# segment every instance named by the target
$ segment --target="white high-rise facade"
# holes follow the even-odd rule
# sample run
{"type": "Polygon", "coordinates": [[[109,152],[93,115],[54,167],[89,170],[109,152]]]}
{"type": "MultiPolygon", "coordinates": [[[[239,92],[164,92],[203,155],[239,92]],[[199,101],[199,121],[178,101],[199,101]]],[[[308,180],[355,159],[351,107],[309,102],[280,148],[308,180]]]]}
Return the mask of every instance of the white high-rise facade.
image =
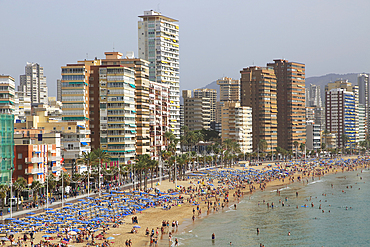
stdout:
{"type": "Polygon", "coordinates": [[[18,91],[24,92],[26,97],[27,96],[31,97],[31,103],[39,103],[48,104],[48,90],[46,82],[46,77],[44,76],[43,67],[36,63],[27,63],[25,67],[25,75],[20,75],[20,86],[18,86],[18,91]]]}
{"type": "Polygon", "coordinates": [[[144,11],[144,15],[138,17],[142,18],[142,20],[138,22],[138,49],[139,58],[149,61],[149,80],[155,82],[164,84],[169,86],[170,114],[171,130],[178,138],[180,134],[180,98],[179,75],[179,31],[178,20],[177,20],[164,16],[160,13],[151,10],[149,11],[144,11]]]}
{"type": "Polygon", "coordinates": [[[306,98],[308,101],[308,106],[311,107],[322,107],[321,93],[321,89],[319,85],[310,84],[310,87],[308,91],[308,98],[306,98]]]}

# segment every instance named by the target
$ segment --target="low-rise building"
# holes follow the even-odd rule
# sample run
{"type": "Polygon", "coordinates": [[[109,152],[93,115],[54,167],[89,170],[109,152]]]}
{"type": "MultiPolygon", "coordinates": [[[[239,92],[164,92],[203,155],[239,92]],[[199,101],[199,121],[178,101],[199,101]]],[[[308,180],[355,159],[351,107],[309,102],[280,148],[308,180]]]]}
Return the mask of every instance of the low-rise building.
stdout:
{"type": "Polygon", "coordinates": [[[50,174],[54,174],[55,176],[59,176],[62,169],[61,162],[60,146],[61,144],[61,137],[60,133],[45,133],[44,130],[36,129],[17,129],[14,134],[14,154],[15,152],[13,179],[16,180],[20,177],[25,178],[29,187],[33,181],[38,181],[43,184],[46,180],[46,177],[50,174]]]}
{"type": "Polygon", "coordinates": [[[321,134],[320,125],[316,124],[312,121],[307,121],[306,124],[306,146],[307,150],[316,150],[321,149],[321,134]]]}

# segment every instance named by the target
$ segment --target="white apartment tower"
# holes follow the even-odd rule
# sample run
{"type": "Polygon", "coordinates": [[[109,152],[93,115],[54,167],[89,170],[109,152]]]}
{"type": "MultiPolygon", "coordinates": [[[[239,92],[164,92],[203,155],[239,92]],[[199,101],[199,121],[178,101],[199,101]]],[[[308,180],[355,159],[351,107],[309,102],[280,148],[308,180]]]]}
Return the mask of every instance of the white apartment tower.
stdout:
{"type": "Polygon", "coordinates": [[[310,84],[310,87],[308,91],[308,98],[305,99],[307,99],[309,104],[307,105],[310,107],[322,107],[321,93],[321,89],[319,85],[310,84]]]}
{"type": "Polygon", "coordinates": [[[169,86],[170,105],[170,121],[172,125],[170,129],[178,138],[180,134],[180,100],[179,77],[179,27],[176,20],[162,15],[161,13],[151,10],[149,11],[144,11],[144,15],[139,16],[142,20],[138,22],[138,49],[139,58],[149,61],[149,80],[155,82],[164,84],[169,86]]]}
{"type": "Polygon", "coordinates": [[[18,86],[18,91],[21,91],[25,93],[25,96],[31,97],[31,104],[37,103],[41,103],[46,104],[48,103],[48,90],[46,82],[46,77],[44,76],[43,67],[36,63],[27,63],[25,67],[25,74],[20,76],[20,86],[18,86]]]}

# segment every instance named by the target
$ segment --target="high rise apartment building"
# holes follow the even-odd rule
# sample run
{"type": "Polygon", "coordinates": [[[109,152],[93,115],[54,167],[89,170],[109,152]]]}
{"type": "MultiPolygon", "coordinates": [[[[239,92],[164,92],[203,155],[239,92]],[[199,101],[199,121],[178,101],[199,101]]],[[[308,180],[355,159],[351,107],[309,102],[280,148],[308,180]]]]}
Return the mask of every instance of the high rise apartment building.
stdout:
{"type": "Polygon", "coordinates": [[[305,103],[305,64],[278,59],[272,63],[268,63],[267,66],[273,68],[277,82],[277,90],[278,128],[277,132],[278,134],[278,146],[288,150],[292,150],[295,148],[294,143],[298,142],[298,145],[306,142],[306,134],[305,103]]]}
{"type": "Polygon", "coordinates": [[[149,80],[167,85],[170,87],[170,110],[170,119],[174,127],[172,128],[175,135],[179,137],[180,133],[180,103],[179,70],[179,25],[177,24],[178,20],[164,16],[161,13],[152,10],[148,11],[144,11],[144,15],[139,16],[142,20],[138,22],[138,46],[139,58],[149,61],[149,80]]]}
{"type": "MultiPolygon", "coordinates": [[[[126,163],[130,160],[134,160],[136,149],[136,128],[135,119],[136,115],[135,98],[135,70],[125,67],[110,65],[103,66],[99,66],[99,78],[100,126],[100,149],[107,151],[111,157],[112,162],[118,160],[123,163],[126,163]]],[[[94,88],[96,91],[98,88],[94,88]]]]}
{"type": "Polygon", "coordinates": [[[10,114],[0,114],[0,144],[1,142],[0,149],[0,184],[8,184],[12,176],[12,172],[14,156],[14,115],[10,114]]]}
{"type": "Polygon", "coordinates": [[[150,118],[150,155],[156,159],[159,159],[160,155],[160,151],[164,150],[166,147],[166,142],[164,136],[165,132],[172,130],[175,126],[171,121],[170,123],[169,110],[170,103],[169,98],[169,86],[162,84],[163,83],[150,82],[149,100],[150,118]]]}
{"type": "Polygon", "coordinates": [[[325,91],[326,99],[326,128],[328,132],[336,135],[337,147],[341,148],[344,144],[347,149],[350,145],[355,143],[357,138],[355,133],[359,131],[356,131],[356,95],[355,93],[342,88],[334,88],[325,91]],[[348,138],[345,144],[343,138],[345,134],[348,138]]]}
{"type": "Polygon", "coordinates": [[[311,107],[322,107],[321,92],[321,87],[318,85],[310,84],[310,87],[307,89],[309,93],[308,94],[308,99],[306,96],[306,101],[308,102],[308,106],[311,107]]]}
{"type": "MultiPolygon", "coordinates": [[[[84,116],[90,124],[88,127],[91,131],[91,145],[93,149],[100,148],[107,151],[112,157],[111,161],[118,161],[122,164],[128,164],[128,160],[133,160],[135,155],[146,154],[157,155],[159,150],[163,150],[165,146],[161,136],[165,131],[170,131],[175,132],[177,120],[170,117],[171,103],[171,95],[170,86],[160,82],[153,82],[149,81],[149,62],[143,59],[133,57],[133,53],[128,53],[124,58],[121,52],[105,52],[105,58],[88,61],[79,61],[78,64],[64,66],[66,67],[77,66],[84,67],[87,75],[85,79],[88,86],[85,88],[87,97],[82,98],[87,106],[88,111],[88,115],[84,116]],[[150,98],[150,92],[153,92],[153,99],[150,98]],[[153,135],[154,131],[159,135],[153,135]],[[153,108],[157,109],[154,113],[153,108]]],[[[66,97],[64,88],[62,86],[62,92],[63,108],[68,99],[66,97]]],[[[69,112],[63,109],[63,116],[69,117],[69,112]]]]}
{"type": "Polygon", "coordinates": [[[211,107],[210,98],[203,97],[199,98],[192,97],[192,93],[191,90],[182,90],[182,94],[184,102],[184,125],[188,127],[190,131],[206,129],[208,130],[210,127],[210,113],[211,107]]]}
{"type": "Polygon", "coordinates": [[[14,114],[15,108],[15,81],[13,77],[5,75],[0,75],[0,114],[14,114]]]}
{"type": "Polygon", "coordinates": [[[365,141],[366,137],[367,121],[365,111],[365,107],[363,104],[359,104],[358,111],[358,116],[359,122],[358,127],[359,125],[358,136],[358,140],[356,141],[360,142],[365,141]]]}
{"type": "MultiPolygon", "coordinates": [[[[90,118],[89,107],[89,90],[91,70],[91,62],[86,61],[82,63],[72,64],[67,64],[66,66],[62,66],[62,76],[61,80],[62,86],[63,120],[66,121],[85,121],[88,129],[89,129],[89,122],[90,118]]],[[[93,61],[93,65],[98,64],[98,61],[93,61]]]]}
{"type": "MultiPolygon", "coordinates": [[[[267,146],[265,151],[269,152],[274,151],[278,144],[277,135],[277,82],[273,68],[265,67],[266,68],[251,66],[253,67],[244,68],[241,72],[241,77],[240,81],[241,89],[241,105],[251,107],[252,111],[253,150],[257,150],[259,142],[263,140],[266,141],[267,146]]],[[[305,115],[303,111],[303,118],[305,115]]]]}
{"type": "Polygon", "coordinates": [[[31,96],[31,104],[38,103],[43,103],[47,104],[48,90],[46,81],[46,77],[44,76],[44,72],[43,67],[36,63],[27,63],[25,67],[25,74],[20,76],[20,86],[18,86],[18,91],[22,91],[22,92],[26,93],[26,96],[31,96]]]}
{"type": "Polygon", "coordinates": [[[224,102],[221,112],[222,116],[222,134],[221,136],[223,141],[229,139],[236,141],[238,143],[241,153],[252,153],[253,149],[252,148],[252,108],[250,107],[240,105],[240,102],[230,102],[224,102]]]}
{"type": "Polygon", "coordinates": [[[15,119],[20,120],[25,120],[27,116],[31,116],[31,97],[26,95],[26,93],[20,91],[16,91],[18,92],[15,92],[15,111],[14,116],[15,114],[15,119]]]}
{"type": "Polygon", "coordinates": [[[220,101],[232,101],[239,102],[240,100],[240,84],[239,80],[231,79],[233,78],[224,77],[222,78],[217,80],[217,85],[221,86],[220,87],[220,101]]]}
{"type": "Polygon", "coordinates": [[[359,104],[361,104],[364,106],[365,110],[364,110],[366,122],[365,120],[365,127],[366,133],[368,133],[368,129],[370,126],[369,107],[370,101],[369,94],[370,88],[369,79],[369,75],[367,74],[359,74],[358,77],[359,100],[359,104]]]}
{"type": "MultiPolygon", "coordinates": [[[[350,115],[354,118],[356,142],[358,142],[359,138],[359,116],[358,112],[359,102],[359,87],[346,80],[339,79],[337,81],[329,83],[325,86],[325,90],[326,100],[328,100],[327,96],[327,92],[331,91],[333,89],[342,89],[348,92],[352,92],[353,93],[354,101],[354,115],[350,115]]],[[[328,124],[328,113],[326,112],[326,124],[328,124]]],[[[337,136],[337,143],[341,143],[341,140],[338,140],[339,136],[337,136]]],[[[326,102],[326,111],[328,110],[328,105],[326,102]]],[[[328,127],[325,128],[328,129],[328,127]]]]}
{"type": "Polygon", "coordinates": [[[58,79],[57,82],[57,96],[56,100],[62,102],[62,84],[60,79],[58,79]]]}
{"type": "Polygon", "coordinates": [[[218,90],[205,88],[206,89],[194,89],[193,92],[195,98],[203,98],[201,97],[209,98],[210,100],[211,107],[210,112],[210,120],[211,122],[216,121],[216,111],[217,95],[217,91],[218,90]]]}
{"type": "MultiPolygon", "coordinates": [[[[128,52],[124,58],[123,54],[119,52],[105,52],[105,59],[101,59],[101,64],[104,66],[116,66],[119,64],[120,67],[126,67],[131,69],[135,71],[135,79],[134,83],[129,83],[134,85],[135,99],[135,120],[136,130],[135,128],[137,138],[136,141],[136,154],[139,155],[145,154],[149,154],[150,150],[150,122],[149,118],[150,114],[149,105],[150,105],[149,98],[149,89],[150,85],[149,76],[149,65],[148,61],[138,58],[134,58],[133,52],[128,52]]],[[[91,87],[96,88],[95,81],[90,82],[94,85],[91,87]]],[[[110,77],[110,81],[114,81],[114,77],[110,77]]],[[[101,106],[96,104],[96,108],[101,106]]],[[[99,90],[96,90],[96,93],[99,93],[99,90]]],[[[121,162],[124,162],[122,158],[121,162]]],[[[100,115],[98,118],[100,119],[100,115]]],[[[99,125],[95,126],[98,127],[99,125]]]]}

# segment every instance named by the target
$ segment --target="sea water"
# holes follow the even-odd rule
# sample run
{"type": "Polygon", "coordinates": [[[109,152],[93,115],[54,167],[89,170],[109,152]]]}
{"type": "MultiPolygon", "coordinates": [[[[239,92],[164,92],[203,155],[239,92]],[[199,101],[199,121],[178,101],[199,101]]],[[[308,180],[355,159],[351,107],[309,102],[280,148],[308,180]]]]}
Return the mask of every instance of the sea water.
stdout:
{"type": "MultiPolygon", "coordinates": [[[[266,191],[260,191],[243,197],[237,205],[237,210],[230,202],[229,207],[195,221],[187,221],[187,227],[180,228],[173,238],[178,238],[180,246],[230,246],[230,242],[235,246],[258,246],[262,244],[267,247],[272,246],[370,246],[370,170],[356,171],[333,174],[312,180],[301,182],[296,182],[283,187],[269,187],[266,191]],[[213,232],[216,236],[215,242],[210,239],[213,232]],[[267,203],[273,203],[275,208],[267,207],[267,203]],[[279,203],[279,199],[284,202],[285,206],[279,203]],[[279,188],[280,195],[275,191],[279,188]],[[256,234],[259,227],[260,233],[256,234]],[[310,207],[312,202],[314,206],[310,207]]],[[[165,240],[160,242],[160,246],[174,246],[165,240]]]]}

